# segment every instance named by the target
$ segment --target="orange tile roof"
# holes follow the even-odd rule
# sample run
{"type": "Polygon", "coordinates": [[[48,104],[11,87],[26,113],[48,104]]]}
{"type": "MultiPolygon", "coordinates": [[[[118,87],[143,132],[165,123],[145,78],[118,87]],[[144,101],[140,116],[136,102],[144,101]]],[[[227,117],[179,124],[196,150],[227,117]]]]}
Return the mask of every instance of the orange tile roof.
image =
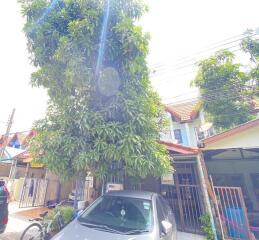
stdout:
{"type": "Polygon", "coordinates": [[[19,160],[23,160],[29,158],[31,158],[31,156],[29,152],[27,151],[29,150],[25,150],[25,151],[13,157],[15,159],[19,160]]]}
{"type": "Polygon", "coordinates": [[[166,105],[166,111],[171,114],[171,115],[175,121],[180,122],[189,122],[197,118],[198,117],[201,106],[201,102],[197,99],[195,100],[194,100],[177,104],[172,104],[166,105]]]}
{"type": "MultiPolygon", "coordinates": [[[[13,133],[8,136],[7,145],[9,145],[12,140],[17,139],[18,139],[19,143],[26,146],[27,145],[28,145],[30,139],[35,136],[36,132],[32,130],[32,131],[23,132],[19,132],[13,133]]],[[[2,147],[2,144],[3,146],[5,136],[3,135],[1,135],[0,138],[0,147],[2,147]]]]}

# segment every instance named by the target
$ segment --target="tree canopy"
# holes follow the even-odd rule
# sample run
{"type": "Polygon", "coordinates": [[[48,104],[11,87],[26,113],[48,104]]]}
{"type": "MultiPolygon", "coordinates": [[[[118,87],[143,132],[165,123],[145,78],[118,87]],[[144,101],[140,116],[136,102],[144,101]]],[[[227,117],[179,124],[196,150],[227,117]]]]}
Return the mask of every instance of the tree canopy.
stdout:
{"type": "Polygon", "coordinates": [[[257,34],[253,31],[248,31],[247,33],[247,37],[243,40],[241,44],[241,49],[242,47],[243,51],[250,54],[250,59],[253,64],[253,66],[251,70],[248,74],[250,81],[250,82],[253,87],[253,89],[249,92],[255,97],[259,97],[259,40],[257,39],[253,39],[253,36],[257,34]]]}
{"type": "Polygon", "coordinates": [[[234,62],[234,54],[227,50],[223,50],[218,52],[213,56],[200,62],[198,65],[199,69],[195,79],[194,78],[193,84],[200,89],[204,111],[206,112],[216,128],[221,129],[227,129],[252,119],[252,116],[250,112],[251,99],[251,95],[249,95],[249,88],[246,83],[249,79],[246,73],[241,70],[241,65],[234,62]]]}
{"type": "Polygon", "coordinates": [[[74,176],[81,171],[90,171],[97,176],[104,176],[109,174],[110,166],[115,162],[122,164],[127,175],[144,177],[148,175],[160,176],[170,170],[170,160],[166,149],[159,142],[159,137],[164,125],[163,107],[157,95],[152,89],[149,79],[149,73],[146,62],[149,36],[143,33],[142,28],[135,23],[147,9],[141,0],[110,0],[109,16],[105,41],[105,47],[100,69],[98,69],[98,56],[100,56],[100,37],[102,33],[107,0],[21,0],[23,15],[27,18],[24,30],[28,40],[28,47],[32,62],[37,69],[32,75],[31,81],[32,85],[47,88],[50,99],[47,114],[45,118],[35,123],[35,128],[38,133],[32,143],[31,150],[36,161],[43,163],[52,171],[64,178],[74,176]]]}

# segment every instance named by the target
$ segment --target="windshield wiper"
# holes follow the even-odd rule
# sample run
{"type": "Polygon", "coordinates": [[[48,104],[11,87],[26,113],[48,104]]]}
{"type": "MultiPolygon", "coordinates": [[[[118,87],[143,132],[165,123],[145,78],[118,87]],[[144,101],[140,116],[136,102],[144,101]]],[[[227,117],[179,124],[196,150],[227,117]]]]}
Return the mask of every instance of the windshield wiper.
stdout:
{"type": "Polygon", "coordinates": [[[87,223],[79,221],[81,225],[92,228],[97,229],[99,229],[111,232],[113,233],[122,234],[122,232],[116,230],[111,228],[106,225],[101,225],[89,223],[87,223]]]}
{"type": "Polygon", "coordinates": [[[133,230],[123,233],[127,235],[139,234],[149,232],[149,230],[141,230],[135,229],[137,230],[133,230]]]}

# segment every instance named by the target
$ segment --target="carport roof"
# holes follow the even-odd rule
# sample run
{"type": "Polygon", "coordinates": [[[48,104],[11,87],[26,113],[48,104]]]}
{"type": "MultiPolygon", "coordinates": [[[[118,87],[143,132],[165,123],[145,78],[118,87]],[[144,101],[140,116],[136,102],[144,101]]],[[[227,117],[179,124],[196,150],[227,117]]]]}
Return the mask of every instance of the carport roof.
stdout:
{"type": "Polygon", "coordinates": [[[259,149],[257,148],[245,149],[247,148],[235,148],[233,149],[218,149],[206,150],[202,153],[204,153],[204,157],[206,161],[211,160],[222,160],[226,161],[231,160],[258,160],[259,158],[259,149]]]}

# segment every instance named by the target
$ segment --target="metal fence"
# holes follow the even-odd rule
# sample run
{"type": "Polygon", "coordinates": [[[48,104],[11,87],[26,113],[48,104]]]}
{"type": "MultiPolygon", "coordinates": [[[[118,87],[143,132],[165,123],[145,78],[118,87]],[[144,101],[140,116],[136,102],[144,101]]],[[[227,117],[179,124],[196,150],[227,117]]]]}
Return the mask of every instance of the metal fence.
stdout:
{"type": "Polygon", "coordinates": [[[200,187],[196,185],[162,185],[162,192],[164,196],[169,203],[172,208],[176,218],[177,224],[179,230],[194,233],[201,233],[201,223],[200,218],[203,214],[203,207],[201,203],[200,192],[200,187]]]}
{"type": "Polygon", "coordinates": [[[23,186],[21,193],[19,205],[20,208],[29,207],[35,207],[42,206],[46,203],[45,202],[46,193],[48,185],[48,180],[43,179],[31,178],[25,178],[23,186]]]}
{"type": "Polygon", "coordinates": [[[249,240],[253,239],[252,235],[249,228],[249,222],[246,209],[244,200],[241,188],[237,187],[224,187],[214,186],[214,191],[216,198],[216,204],[217,220],[220,227],[221,232],[222,236],[222,239],[243,240],[249,240]]]}

